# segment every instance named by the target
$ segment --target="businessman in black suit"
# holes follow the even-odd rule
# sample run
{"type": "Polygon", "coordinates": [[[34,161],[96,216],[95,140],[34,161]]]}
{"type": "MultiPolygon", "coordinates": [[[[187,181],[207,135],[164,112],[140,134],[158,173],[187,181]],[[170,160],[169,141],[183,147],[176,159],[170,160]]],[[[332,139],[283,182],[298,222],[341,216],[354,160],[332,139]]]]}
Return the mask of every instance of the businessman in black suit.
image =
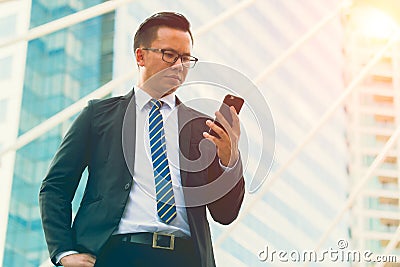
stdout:
{"type": "Polygon", "coordinates": [[[139,85],[126,95],[102,100],[92,100],[76,119],[64,138],[41,185],[39,197],[43,227],[52,263],[69,267],[78,266],[195,266],[210,267],[215,265],[209,226],[206,214],[206,207],[215,221],[227,225],[237,218],[244,196],[244,179],[238,144],[240,133],[239,119],[233,107],[231,109],[233,124],[229,124],[220,112],[216,112],[217,118],[224,127],[225,131],[204,115],[184,105],[175,95],[175,91],[184,81],[189,69],[196,64],[197,59],[191,55],[193,41],[189,22],[180,14],[169,12],[161,12],[150,17],[141,24],[135,35],[134,44],[135,55],[139,71],[139,85]],[[85,167],[88,168],[89,177],[79,209],[72,223],[71,203],[85,167]],[[203,158],[210,160],[204,168],[194,169],[187,164],[200,159],[197,164],[204,164],[203,158]],[[200,153],[199,145],[205,141],[209,149],[200,153]],[[207,133],[210,126],[220,137],[216,137],[207,133]]]}

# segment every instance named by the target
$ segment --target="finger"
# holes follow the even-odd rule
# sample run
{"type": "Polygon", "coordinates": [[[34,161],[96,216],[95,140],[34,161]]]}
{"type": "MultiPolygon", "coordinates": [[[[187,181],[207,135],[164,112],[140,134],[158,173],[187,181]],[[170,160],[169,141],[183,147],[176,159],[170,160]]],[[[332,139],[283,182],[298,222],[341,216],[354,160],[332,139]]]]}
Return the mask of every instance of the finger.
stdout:
{"type": "MultiPolygon", "coordinates": [[[[221,128],[222,131],[224,131],[224,133],[226,136],[227,137],[231,136],[232,132],[232,127],[228,122],[224,116],[223,116],[221,112],[217,111],[216,110],[215,114],[218,122],[223,126],[226,131],[226,132],[221,128]]],[[[222,136],[221,137],[222,139],[222,136]]]]}
{"type": "Polygon", "coordinates": [[[94,255],[88,254],[83,255],[85,256],[85,260],[90,263],[95,264],[96,260],[96,257],[92,256],[94,255]]]}
{"type": "Polygon", "coordinates": [[[220,139],[206,132],[203,132],[203,137],[207,139],[212,142],[217,146],[219,145],[221,141],[220,140],[220,139]]]}
{"type": "MultiPolygon", "coordinates": [[[[83,267],[94,267],[95,266],[94,263],[86,262],[82,263],[84,264],[83,267]]],[[[80,264],[79,266],[81,266],[80,264]]]]}
{"type": "MultiPolygon", "coordinates": [[[[94,267],[94,263],[86,262],[84,262],[83,265],[85,267],[94,267]]],[[[81,266],[80,264],[79,266],[81,266]]]]}
{"type": "Polygon", "coordinates": [[[220,127],[215,123],[210,120],[207,120],[206,123],[212,130],[218,134],[220,138],[226,138],[227,136],[226,137],[226,132],[220,127]]]}
{"type": "Polygon", "coordinates": [[[230,110],[232,118],[232,128],[235,130],[239,130],[240,132],[240,123],[238,115],[235,108],[232,106],[231,105],[230,110]]]}
{"type": "Polygon", "coordinates": [[[89,263],[94,265],[96,261],[97,260],[93,258],[89,258],[88,260],[87,258],[87,262],[89,262],[89,263]]]}
{"type": "Polygon", "coordinates": [[[237,139],[236,136],[237,134],[233,131],[232,127],[225,118],[222,114],[222,113],[218,111],[215,113],[218,120],[225,129],[224,134],[221,138],[224,142],[228,142],[232,144],[237,139]]]}

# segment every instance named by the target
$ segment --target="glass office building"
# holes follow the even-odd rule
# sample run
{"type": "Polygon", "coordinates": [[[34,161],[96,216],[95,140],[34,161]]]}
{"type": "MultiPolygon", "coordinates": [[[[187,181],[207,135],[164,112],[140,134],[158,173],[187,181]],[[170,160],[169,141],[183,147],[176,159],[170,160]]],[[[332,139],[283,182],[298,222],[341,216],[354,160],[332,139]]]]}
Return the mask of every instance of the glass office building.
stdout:
{"type": "MultiPolygon", "coordinates": [[[[111,79],[112,75],[114,13],[111,12],[33,40],[28,43],[25,75],[23,89],[18,136],[25,133],[78,100],[111,79]]],[[[49,164],[71,120],[67,120],[37,139],[18,150],[16,154],[9,210],[7,233],[4,254],[3,266],[7,267],[22,266],[39,266],[48,256],[41,225],[38,203],[38,191],[49,164]]],[[[30,28],[34,28],[45,23],[55,20],[102,2],[98,0],[76,1],[39,1],[32,1],[31,11],[30,28]]]]}
{"type": "MultiPolygon", "coordinates": [[[[343,90],[342,71],[342,34],[339,16],[332,20],[273,71],[263,78],[259,78],[269,65],[318,22],[337,8],[338,1],[257,1],[212,0],[202,1],[134,1],[120,7],[116,10],[31,41],[28,45],[19,128],[19,136],[112,79],[121,77],[129,70],[136,67],[132,53],[132,37],[141,20],[158,11],[171,10],[183,13],[191,21],[194,37],[194,54],[202,60],[227,65],[253,80],[267,101],[273,114],[276,136],[276,147],[272,173],[284,165],[290,154],[333,103],[343,90]]],[[[233,225],[225,227],[211,222],[215,253],[218,266],[282,266],[281,262],[263,262],[258,259],[258,252],[267,246],[271,249],[282,250],[312,250],[345,201],[347,190],[345,123],[344,109],[338,109],[329,119],[272,186],[247,195],[241,215],[233,225]],[[261,199],[250,206],[252,199],[261,195],[261,199]]],[[[48,258],[47,250],[41,226],[37,199],[39,187],[51,159],[71,121],[67,120],[17,151],[14,170],[6,239],[3,266],[38,266],[48,258]]],[[[31,28],[100,3],[102,1],[45,1],[33,0],[30,21],[31,28]]],[[[249,136],[249,165],[257,161],[262,149],[269,149],[251,136],[256,132],[261,134],[272,129],[257,129],[249,108],[258,103],[247,103],[241,114],[243,131],[249,136]]],[[[222,99],[223,91],[186,90],[182,87],[177,93],[184,102],[199,98],[222,99]]],[[[348,222],[343,220],[322,248],[335,247],[337,239],[348,239],[348,222]]],[[[113,93],[118,95],[130,91],[136,76],[123,86],[116,88],[113,93]]],[[[248,185],[254,170],[248,167],[245,174],[248,185]]],[[[350,264],[336,262],[331,266],[347,266],[350,264]]],[[[302,265],[293,262],[287,266],[302,265]]],[[[268,167],[270,162],[260,162],[268,167]]],[[[215,110],[203,110],[210,114],[215,110]]],[[[262,113],[254,116],[262,118],[262,113]]]]}
{"type": "MultiPolygon", "coordinates": [[[[366,175],[367,171],[384,147],[399,126],[400,84],[400,41],[398,40],[384,52],[382,56],[356,88],[348,100],[346,107],[349,122],[348,127],[348,140],[350,156],[349,169],[351,187],[355,187],[366,175]]],[[[399,178],[399,144],[397,140],[383,158],[382,162],[368,178],[364,189],[355,202],[352,214],[351,232],[355,247],[360,250],[370,250],[382,255],[389,243],[394,237],[399,226],[399,202],[400,198],[399,191],[400,187],[399,178]]],[[[376,53],[385,47],[391,36],[391,27],[396,25],[394,18],[386,15],[383,11],[361,3],[345,11],[345,41],[346,67],[344,71],[347,83],[361,71],[376,53]],[[365,24],[365,15],[368,14],[369,21],[365,24]]],[[[397,241],[389,255],[400,255],[400,245],[397,241]]],[[[355,265],[362,267],[375,265],[370,263],[362,263],[355,265]]],[[[400,266],[400,263],[391,265],[384,266],[400,266]]]]}
{"type": "MultiPolygon", "coordinates": [[[[23,84],[26,54],[27,42],[22,41],[12,46],[0,48],[0,127],[1,131],[0,136],[0,151],[4,150],[16,141],[18,130],[19,115],[23,84]]],[[[9,39],[25,33],[28,29],[29,25],[30,1],[21,0],[19,1],[9,1],[1,4],[0,13],[0,43],[9,39]]],[[[11,151],[1,156],[0,162],[0,175],[1,179],[0,194],[0,263],[2,262],[4,249],[4,243],[6,236],[9,201],[11,190],[10,190],[12,181],[15,156],[15,151],[11,151]]]]}

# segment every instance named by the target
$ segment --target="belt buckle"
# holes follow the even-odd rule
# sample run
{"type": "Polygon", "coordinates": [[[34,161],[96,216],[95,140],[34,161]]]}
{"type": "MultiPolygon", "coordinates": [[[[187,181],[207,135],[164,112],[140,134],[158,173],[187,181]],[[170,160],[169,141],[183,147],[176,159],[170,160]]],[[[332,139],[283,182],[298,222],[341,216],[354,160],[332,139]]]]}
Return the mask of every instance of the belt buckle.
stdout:
{"type": "Polygon", "coordinates": [[[174,250],[174,244],[175,236],[172,234],[157,233],[153,233],[153,238],[152,247],[155,248],[161,249],[174,250]],[[158,245],[157,241],[158,237],[159,236],[168,236],[169,238],[169,246],[162,246],[158,245]]]}

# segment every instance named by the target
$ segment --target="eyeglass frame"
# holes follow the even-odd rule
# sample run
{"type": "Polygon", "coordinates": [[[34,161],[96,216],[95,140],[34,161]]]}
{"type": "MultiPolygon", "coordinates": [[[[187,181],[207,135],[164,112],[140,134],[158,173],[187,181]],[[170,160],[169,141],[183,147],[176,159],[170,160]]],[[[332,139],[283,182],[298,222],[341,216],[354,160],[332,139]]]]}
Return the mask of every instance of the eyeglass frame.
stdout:
{"type": "Polygon", "coordinates": [[[199,59],[193,56],[185,54],[180,54],[175,51],[176,50],[169,49],[151,48],[141,48],[142,50],[156,52],[162,53],[162,60],[167,63],[171,64],[175,64],[178,60],[179,59],[181,59],[181,63],[183,67],[188,68],[194,68],[194,67],[199,60],[199,59]],[[174,62],[170,62],[164,59],[165,53],[167,51],[171,52],[177,55],[173,61],[174,62]],[[189,66],[185,66],[185,64],[183,61],[183,57],[186,56],[190,58],[189,62],[189,66]],[[193,63],[194,61],[193,66],[190,65],[192,61],[193,63]]]}

